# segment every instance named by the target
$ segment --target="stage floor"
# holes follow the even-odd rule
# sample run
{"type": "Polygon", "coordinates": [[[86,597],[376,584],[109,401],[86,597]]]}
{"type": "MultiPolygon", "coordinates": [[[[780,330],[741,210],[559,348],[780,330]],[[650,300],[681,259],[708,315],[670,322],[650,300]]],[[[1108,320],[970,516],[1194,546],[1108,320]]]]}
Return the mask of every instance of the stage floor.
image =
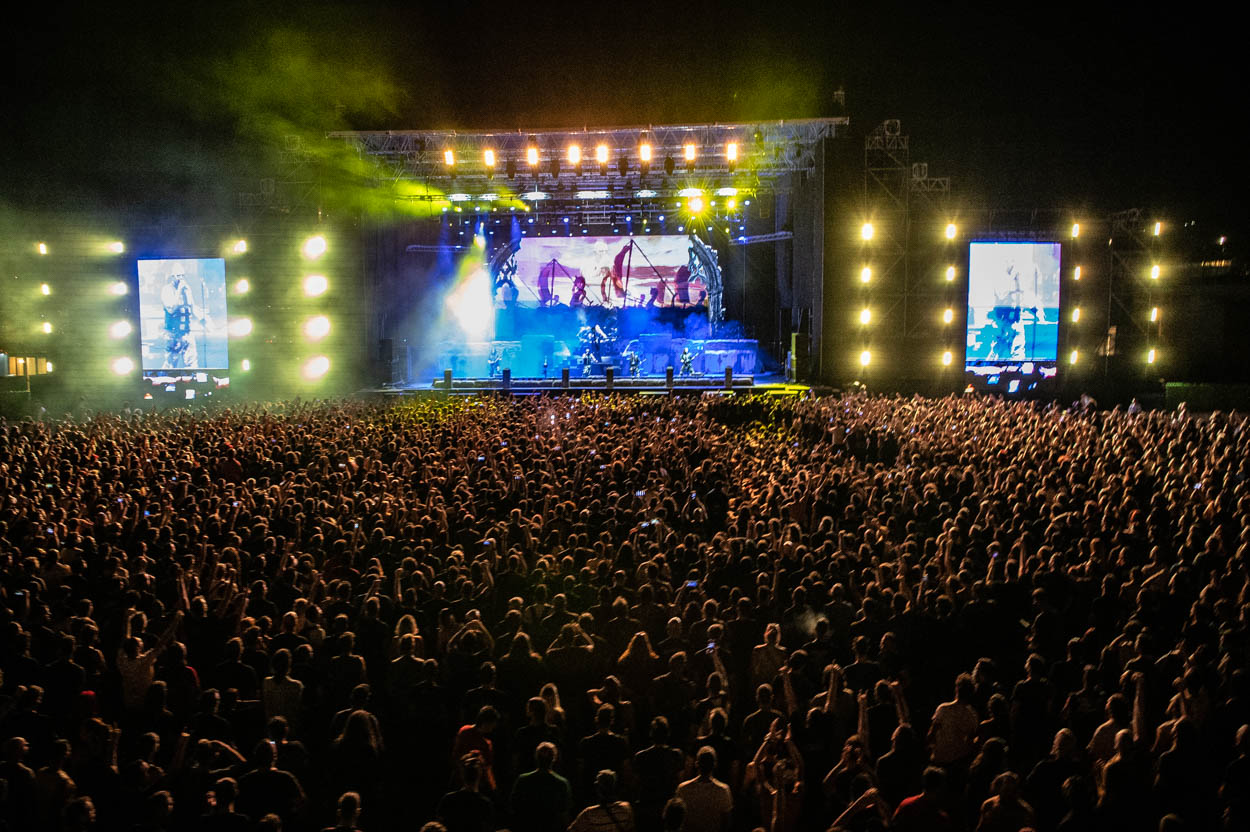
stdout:
{"type": "Polygon", "coordinates": [[[670,385],[665,376],[652,376],[615,378],[610,382],[603,376],[584,377],[571,374],[566,385],[562,378],[511,378],[507,385],[501,377],[453,378],[449,390],[442,379],[434,379],[427,383],[391,385],[360,391],[365,394],[396,396],[433,393],[459,395],[472,395],[486,393],[503,393],[513,395],[604,393],[612,392],[646,394],[695,393],[761,393],[781,395],[799,395],[811,390],[810,385],[789,383],[780,375],[733,375],[731,386],[727,386],[725,376],[675,376],[670,385]]]}

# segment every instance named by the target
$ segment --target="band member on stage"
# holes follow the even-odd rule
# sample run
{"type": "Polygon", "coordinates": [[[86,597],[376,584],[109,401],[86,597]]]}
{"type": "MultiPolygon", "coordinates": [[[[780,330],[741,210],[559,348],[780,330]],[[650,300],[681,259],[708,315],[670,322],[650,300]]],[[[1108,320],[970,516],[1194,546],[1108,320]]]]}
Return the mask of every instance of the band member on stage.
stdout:
{"type": "Polygon", "coordinates": [[[544,354],[542,365],[542,378],[544,379],[548,378],[549,364],[549,358],[544,354]]]}
{"type": "Polygon", "coordinates": [[[181,265],[176,263],[161,290],[161,299],[164,310],[164,329],[166,336],[165,359],[162,367],[174,369],[194,368],[199,366],[198,353],[195,340],[191,333],[192,319],[198,320],[201,324],[205,323],[205,315],[196,302],[181,265]]]}
{"type": "Polygon", "coordinates": [[[583,377],[590,377],[593,364],[593,357],[589,349],[586,349],[581,357],[582,363],[582,373],[583,377]]]}
{"type": "Polygon", "coordinates": [[[570,306],[575,308],[587,305],[587,295],[585,278],[580,274],[574,279],[572,295],[570,299],[570,306]]]}
{"type": "Polygon", "coordinates": [[[630,376],[633,378],[637,378],[639,376],[641,360],[637,352],[630,352],[628,355],[628,364],[630,376]]]}
{"type": "Polygon", "coordinates": [[[488,359],[489,376],[493,378],[497,374],[501,360],[501,357],[496,347],[492,346],[488,359]]]}
{"type": "Polygon", "coordinates": [[[660,296],[660,290],[654,287],[650,289],[650,294],[645,307],[651,310],[661,303],[660,296]]]}
{"type": "Polygon", "coordinates": [[[694,355],[690,351],[688,347],[684,347],[680,359],[680,376],[688,376],[692,375],[692,368],[694,355]]]}

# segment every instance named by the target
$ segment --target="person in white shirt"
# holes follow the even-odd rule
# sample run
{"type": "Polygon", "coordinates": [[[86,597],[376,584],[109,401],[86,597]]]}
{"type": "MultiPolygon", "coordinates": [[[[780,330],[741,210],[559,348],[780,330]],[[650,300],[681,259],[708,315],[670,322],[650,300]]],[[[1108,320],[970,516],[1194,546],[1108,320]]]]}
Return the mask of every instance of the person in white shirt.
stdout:
{"type": "Polygon", "coordinates": [[[704,746],[698,750],[696,757],[697,776],[680,784],[676,794],[684,802],[686,810],[683,832],[725,832],[729,829],[733,806],[733,801],[729,786],[712,776],[717,764],[717,754],[711,746],[704,746]]]}

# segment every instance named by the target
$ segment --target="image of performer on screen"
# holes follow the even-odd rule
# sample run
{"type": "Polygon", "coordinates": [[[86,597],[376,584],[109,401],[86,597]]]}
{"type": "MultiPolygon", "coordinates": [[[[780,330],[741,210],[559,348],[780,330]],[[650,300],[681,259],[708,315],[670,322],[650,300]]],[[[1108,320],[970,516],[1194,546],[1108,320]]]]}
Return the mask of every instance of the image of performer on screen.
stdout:
{"type": "Polygon", "coordinates": [[[176,369],[195,368],[199,366],[198,351],[192,332],[192,321],[198,321],[202,326],[205,322],[205,316],[187,281],[184,267],[177,263],[172,269],[161,290],[161,300],[164,311],[163,331],[165,336],[165,356],[162,368],[176,369]]]}

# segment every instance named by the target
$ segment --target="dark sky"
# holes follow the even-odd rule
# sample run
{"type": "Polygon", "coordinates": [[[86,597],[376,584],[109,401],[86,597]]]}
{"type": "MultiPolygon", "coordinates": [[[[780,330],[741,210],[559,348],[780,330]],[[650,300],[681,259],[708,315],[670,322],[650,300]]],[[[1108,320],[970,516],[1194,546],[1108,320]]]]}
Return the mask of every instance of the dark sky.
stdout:
{"type": "Polygon", "coordinates": [[[1241,219],[1245,214],[1244,139],[1234,124],[1246,116],[1244,47],[1226,11],[1181,3],[1159,12],[1144,4],[1112,9],[1004,3],[997,12],[965,4],[717,3],[473,3],[139,2],[126,4],[36,5],[0,27],[0,57],[5,63],[0,160],[0,207],[54,206],[63,202],[138,203],[158,212],[188,192],[219,208],[263,167],[263,149],[291,131],[315,135],[334,128],[559,127],[839,115],[832,93],[842,87],[856,136],[885,118],[900,118],[911,137],[913,161],[928,160],[931,175],[951,175],[958,200],[973,205],[1055,208],[1143,208],[1241,219]]]}

